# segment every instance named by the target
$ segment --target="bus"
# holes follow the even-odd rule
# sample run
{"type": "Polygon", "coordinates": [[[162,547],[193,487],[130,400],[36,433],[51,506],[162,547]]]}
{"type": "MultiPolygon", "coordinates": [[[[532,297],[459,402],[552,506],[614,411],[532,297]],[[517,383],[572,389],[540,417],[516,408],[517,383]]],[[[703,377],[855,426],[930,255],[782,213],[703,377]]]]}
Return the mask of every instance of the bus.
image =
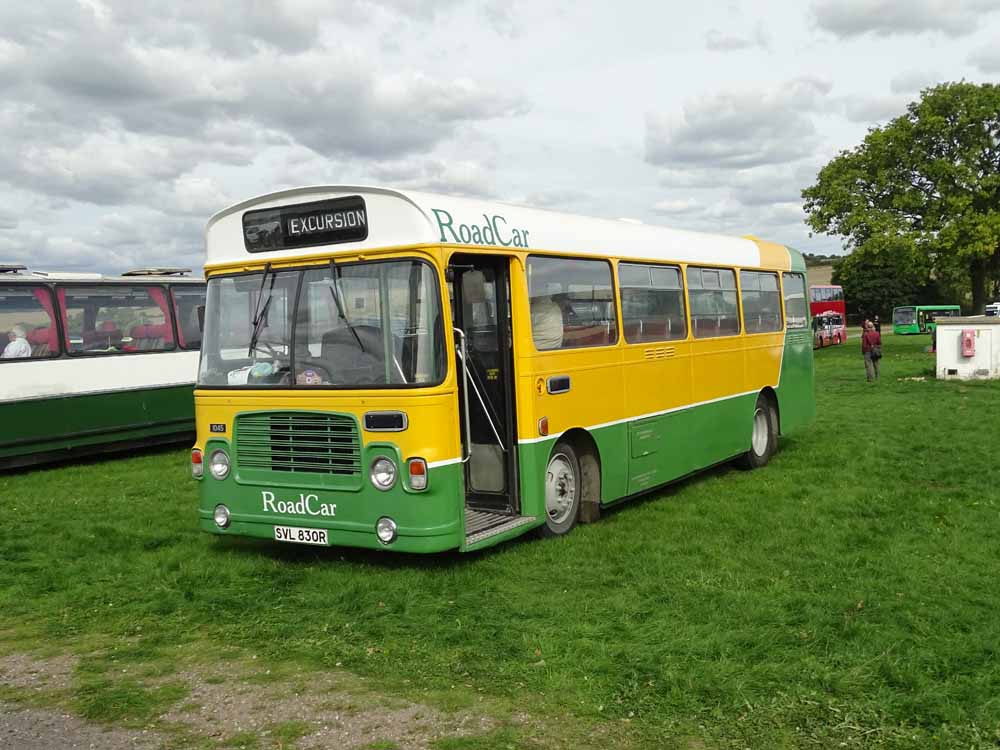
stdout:
{"type": "Polygon", "coordinates": [[[811,285],[809,289],[810,301],[810,313],[814,322],[814,344],[816,348],[843,343],[847,341],[845,300],[842,287],[838,285],[811,285]]]}
{"type": "Polygon", "coordinates": [[[92,273],[66,273],[30,272],[21,264],[0,264],[0,429],[0,470],[169,442],[190,442],[195,437],[193,395],[200,345],[199,310],[204,311],[205,280],[187,276],[187,269],[138,269],[118,277],[92,273]]]}
{"type": "Polygon", "coordinates": [[[812,318],[813,338],[813,348],[822,348],[841,343],[846,340],[844,316],[839,313],[831,312],[824,312],[812,318]]]}
{"type": "Polygon", "coordinates": [[[920,334],[933,333],[936,328],[936,319],[943,317],[961,317],[961,310],[959,305],[915,305],[911,306],[894,307],[893,312],[893,332],[897,335],[920,334]]]}
{"type": "Polygon", "coordinates": [[[599,517],[601,509],[734,457],[750,468],[767,465],[782,435],[808,422],[814,414],[812,347],[803,258],[799,253],[762,240],[693,233],[622,221],[587,218],[491,202],[371,187],[323,186],[280,191],[237,204],[211,217],[206,228],[208,287],[203,344],[195,398],[198,433],[190,468],[199,486],[199,527],[206,532],[305,544],[346,546],[427,553],[453,549],[475,551],[529,531],[556,537],[599,517]]]}

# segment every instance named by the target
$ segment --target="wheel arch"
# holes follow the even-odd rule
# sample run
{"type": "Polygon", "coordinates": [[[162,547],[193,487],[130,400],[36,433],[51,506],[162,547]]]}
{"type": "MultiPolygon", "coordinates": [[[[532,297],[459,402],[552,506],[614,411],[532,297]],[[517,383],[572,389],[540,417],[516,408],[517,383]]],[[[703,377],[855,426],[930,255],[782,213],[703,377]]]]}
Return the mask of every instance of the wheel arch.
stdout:
{"type": "Polygon", "coordinates": [[[770,386],[766,386],[760,391],[759,396],[764,396],[772,403],[777,420],[777,434],[781,436],[781,418],[780,403],[775,390],[770,386]]]}
{"type": "Polygon", "coordinates": [[[553,451],[560,442],[567,442],[573,447],[579,461],[581,476],[580,521],[585,523],[595,521],[599,518],[599,513],[603,487],[602,461],[599,447],[591,434],[583,428],[575,427],[563,433],[553,446],[553,451]]]}

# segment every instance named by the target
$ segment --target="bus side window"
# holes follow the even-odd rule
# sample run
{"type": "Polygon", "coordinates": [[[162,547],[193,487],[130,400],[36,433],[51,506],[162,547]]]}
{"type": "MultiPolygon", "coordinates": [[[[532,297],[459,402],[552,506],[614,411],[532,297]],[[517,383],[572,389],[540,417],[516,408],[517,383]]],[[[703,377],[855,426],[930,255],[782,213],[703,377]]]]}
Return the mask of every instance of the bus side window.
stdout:
{"type": "Polygon", "coordinates": [[[204,312],[206,289],[205,285],[177,284],[171,286],[170,291],[177,328],[178,343],[183,350],[200,350],[203,325],[203,319],[198,316],[203,316],[204,312]]]}
{"type": "Polygon", "coordinates": [[[624,333],[627,343],[640,343],[683,339],[687,336],[685,309],[680,269],[676,267],[620,263],[618,267],[624,333]]]}
{"type": "Polygon", "coordinates": [[[528,278],[533,340],[538,351],[610,345],[616,343],[618,338],[617,320],[610,263],[604,260],[574,259],[531,255],[528,260],[528,278]]]}
{"type": "Polygon", "coordinates": [[[60,286],[58,290],[59,301],[64,310],[68,352],[75,353],[108,354],[112,353],[166,351],[174,348],[174,337],[165,288],[151,285],[92,284],[60,286]]]}
{"type": "Polygon", "coordinates": [[[23,285],[0,286],[0,355],[0,359],[8,360],[13,359],[58,357],[60,351],[51,291],[46,287],[23,285]]]}
{"type": "Polygon", "coordinates": [[[687,270],[688,290],[693,333],[696,338],[706,338],[736,335],[740,332],[739,306],[736,289],[735,272],[731,269],[703,268],[689,266],[687,270]]]}
{"type": "Polygon", "coordinates": [[[782,273],[782,279],[786,321],[789,328],[806,328],[808,324],[808,310],[805,300],[805,282],[802,274],[796,273],[782,273]]]}
{"type": "Polygon", "coordinates": [[[740,275],[741,297],[746,333],[776,332],[782,330],[781,305],[777,274],[752,271],[741,271],[740,275]]]}

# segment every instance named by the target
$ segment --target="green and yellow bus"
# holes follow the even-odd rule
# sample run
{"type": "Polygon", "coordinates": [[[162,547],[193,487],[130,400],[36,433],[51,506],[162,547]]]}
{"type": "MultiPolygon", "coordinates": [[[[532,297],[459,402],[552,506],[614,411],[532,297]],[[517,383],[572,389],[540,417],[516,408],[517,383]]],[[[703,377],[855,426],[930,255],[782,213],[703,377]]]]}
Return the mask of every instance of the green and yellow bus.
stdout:
{"type": "Polygon", "coordinates": [[[200,527],[207,532],[319,545],[342,545],[413,552],[480,549],[535,529],[544,535],[565,535],[578,522],[594,521],[604,507],[735,457],[751,468],[765,465],[776,449],[778,436],[807,423],[814,414],[812,345],[803,258],[792,249],[752,238],[732,238],[458,198],[366,187],[332,186],[286,190],[243,202],[213,216],[207,226],[207,306],[196,402],[198,437],[192,452],[192,473],[200,484],[200,527]]]}
{"type": "Polygon", "coordinates": [[[921,334],[932,333],[936,328],[936,319],[943,317],[957,317],[961,315],[961,308],[957,305],[915,305],[911,306],[894,307],[893,312],[893,333],[897,335],[921,334]]]}

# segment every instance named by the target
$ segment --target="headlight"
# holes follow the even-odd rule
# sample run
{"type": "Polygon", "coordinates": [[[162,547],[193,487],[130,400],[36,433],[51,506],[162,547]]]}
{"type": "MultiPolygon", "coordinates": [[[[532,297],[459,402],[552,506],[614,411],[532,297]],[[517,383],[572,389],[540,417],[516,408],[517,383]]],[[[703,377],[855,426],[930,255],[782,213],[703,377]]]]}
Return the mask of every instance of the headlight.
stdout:
{"type": "Polygon", "coordinates": [[[397,533],[397,527],[395,522],[390,517],[380,517],[376,524],[376,533],[380,542],[387,545],[391,543],[396,539],[397,533]]]}
{"type": "Polygon", "coordinates": [[[213,516],[216,525],[222,528],[228,527],[230,522],[230,512],[226,505],[220,504],[215,507],[213,516]]]}
{"type": "Polygon", "coordinates": [[[384,491],[390,489],[396,481],[397,471],[395,463],[390,459],[386,457],[378,457],[371,465],[370,477],[371,481],[376,488],[384,491]]]}
{"type": "Polygon", "coordinates": [[[225,479],[228,475],[230,470],[230,459],[224,450],[215,450],[210,457],[209,466],[212,476],[219,480],[225,479]]]}

